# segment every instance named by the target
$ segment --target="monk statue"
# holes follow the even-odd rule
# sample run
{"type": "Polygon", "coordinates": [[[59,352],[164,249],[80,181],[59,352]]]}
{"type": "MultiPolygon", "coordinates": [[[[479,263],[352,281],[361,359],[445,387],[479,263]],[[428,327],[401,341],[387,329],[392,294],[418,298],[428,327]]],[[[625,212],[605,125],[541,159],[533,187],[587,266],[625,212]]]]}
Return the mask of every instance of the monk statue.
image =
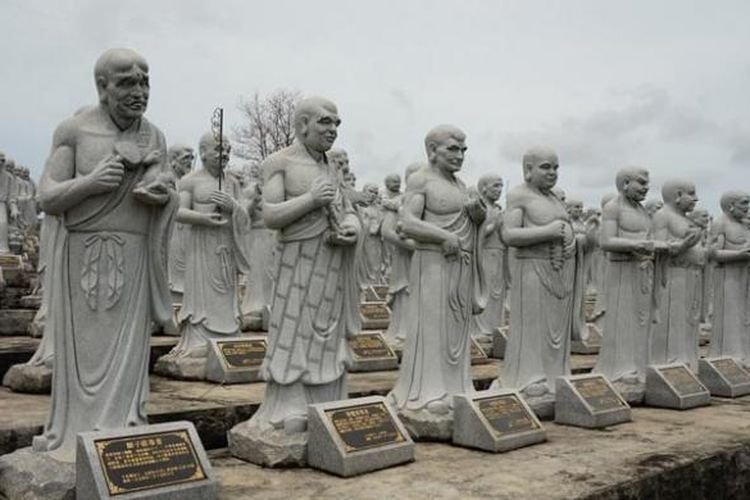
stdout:
{"type": "Polygon", "coordinates": [[[0,152],[0,254],[6,254],[10,253],[9,239],[10,229],[10,225],[15,222],[19,215],[18,207],[16,203],[16,197],[15,176],[13,170],[13,165],[9,159],[7,159],[4,153],[0,152]]]}
{"type": "Polygon", "coordinates": [[[18,224],[19,228],[22,232],[26,232],[35,225],[37,218],[36,195],[36,187],[30,178],[28,169],[18,164],[15,169],[16,182],[15,197],[19,213],[18,218],[18,224]]]}
{"type": "Polygon", "coordinates": [[[456,175],[462,166],[467,148],[465,134],[452,125],[440,125],[429,131],[424,140],[429,165],[413,173],[407,180],[401,224],[404,235],[416,243],[410,270],[406,339],[398,379],[388,397],[412,436],[418,439],[446,440],[451,438],[453,423],[453,395],[473,392],[470,364],[470,339],[472,316],[482,311],[486,301],[483,279],[480,269],[482,249],[478,237],[479,228],[486,218],[486,208],[482,199],[469,199],[466,186],[456,175]]]}
{"type": "MultiPolygon", "coordinates": [[[[388,280],[388,291],[387,302],[391,310],[391,320],[384,336],[391,346],[402,352],[406,336],[407,317],[409,313],[407,307],[409,291],[410,264],[415,245],[415,241],[405,236],[401,229],[399,221],[403,210],[403,194],[394,195],[397,189],[395,179],[398,179],[398,190],[400,190],[400,177],[395,173],[386,178],[387,193],[383,203],[384,214],[381,229],[385,247],[389,249],[390,258],[388,280]]],[[[407,166],[404,177],[406,181],[416,171],[425,167],[425,163],[414,163],[407,166]]]]}
{"type": "Polygon", "coordinates": [[[180,379],[204,380],[210,340],[240,336],[240,322],[238,274],[248,269],[249,253],[246,247],[246,235],[250,226],[248,214],[240,203],[241,189],[236,176],[224,175],[222,166],[228,162],[231,149],[229,141],[224,137],[221,145],[210,131],[200,138],[199,154],[203,168],[188,173],[178,183],[180,205],[176,220],[186,226],[184,236],[185,266],[182,305],[177,315],[177,320],[180,330],[180,341],[172,350],[157,361],[155,372],[180,379]]]}
{"type": "Polygon", "coordinates": [[[327,99],[311,97],[301,100],[294,113],[295,143],[271,155],[263,163],[263,217],[267,227],[276,231],[278,243],[274,274],[275,287],[268,333],[268,346],[261,372],[267,383],[265,395],[261,406],[251,419],[234,427],[228,434],[231,452],[238,457],[267,466],[306,464],[307,408],[309,404],[347,398],[346,375],[351,360],[346,339],[359,332],[358,291],[354,271],[355,246],[360,230],[358,218],[349,200],[344,197],[337,170],[327,160],[326,153],[335,141],[340,120],[336,106],[327,99]]]}
{"type": "Polygon", "coordinates": [[[701,233],[687,215],[697,204],[696,188],[692,182],[673,178],[663,184],[662,191],[664,206],[653,215],[654,240],[666,243],[665,270],[655,284],[658,297],[659,309],[651,333],[650,364],[684,363],[698,374],[698,351],[702,289],[701,275],[705,260],[705,254],[699,245],[701,233]]]}
{"type": "Polygon", "coordinates": [[[655,213],[661,209],[664,205],[664,203],[661,199],[653,198],[646,201],[644,205],[649,215],[649,216],[653,217],[655,213]]]}
{"type": "Polygon", "coordinates": [[[573,323],[577,270],[577,241],[564,203],[553,190],[558,178],[558,156],[547,148],[534,148],[523,155],[523,167],[525,183],[511,190],[507,198],[507,208],[502,235],[507,245],[515,249],[511,272],[512,279],[510,295],[510,332],[505,353],[505,364],[499,381],[494,384],[519,390],[536,410],[549,415],[553,409],[556,378],[570,374],[569,351],[573,323]]]}
{"type": "Polygon", "coordinates": [[[366,183],[362,190],[362,202],[356,206],[362,230],[357,246],[357,280],[361,289],[365,289],[371,285],[385,284],[383,264],[383,244],[381,234],[382,210],[378,202],[378,186],[373,183],[366,183]]]}
{"type": "MultiPolygon", "coordinates": [[[[173,233],[170,241],[169,262],[169,282],[175,303],[181,303],[184,290],[185,258],[185,253],[184,242],[186,230],[184,224],[179,221],[175,223],[173,233]]],[[[167,152],[167,163],[173,174],[175,179],[179,180],[192,170],[195,158],[194,152],[192,147],[181,144],[175,144],[170,146],[167,152]]]]}
{"type": "Polygon", "coordinates": [[[241,306],[244,325],[251,330],[260,330],[267,331],[272,299],[275,247],[275,231],[266,227],[263,217],[263,182],[261,177],[252,176],[243,191],[243,201],[251,220],[251,228],[248,242],[252,259],[250,270],[246,277],[244,294],[241,306]]]}
{"type": "Polygon", "coordinates": [[[588,278],[588,270],[593,264],[592,257],[595,246],[597,226],[589,222],[583,220],[584,205],[582,201],[574,199],[566,199],[566,207],[574,233],[580,249],[580,259],[583,264],[577,267],[576,284],[574,299],[574,322],[571,334],[571,353],[589,354],[598,351],[598,345],[601,337],[595,325],[587,323],[586,308],[586,297],[588,278]]]}
{"type": "MultiPolygon", "coordinates": [[[[608,203],[619,195],[618,193],[608,193],[601,198],[600,203],[600,218],[599,223],[594,231],[594,239],[597,244],[592,253],[592,279],[596,292],[596,296],[593,313],[590,320],[598,325],[602,330],[603,320],[607,308],[605,291],[607,286],[606,274],[607,262],[606,252],[602,249],[600,244],[601,236],[601,229],[604,207],[608,203]]],[[[605,329],[602,333],[606,334],[605,329]]]]}
{"type": "Polygon", "coordinates": [[[166,147],[163,134],[143,117],[150,91],[148,65],[140,55],[129,49],[110,49],[97,60],[94,72],[100,103],[62,122],[55,131],[51,152],[44,169],[39,189],[40,204],[45,213],[61,217],[65,227],[55,245],[52,271],[47,328],[54,330],[54,361],[51,413],[43,434],[34,438],[33,449],[63,461],[75,461],[77,433],[146,424],[145,405],[148,395],[149,330],[152,322],[165,323],[172,316],[167,277],[167,245],[178,200],[166,166],[166,147]]]}
{"type": "Polygon", "coordinates": [[[653,240],[651,217],[642,203],[649,189],[649,174],[647,170],[637,167],[627,167],[618,171],[616,178],[618,195],[604,205],[600,233],[600,247],[605,252],[606,264],[604,271],[606,278],[605,287],[599,290],[606,298],[608,311],[604,318],[604,333],[602,345],[594,372],[604,374],[624,397],[633,404],[643,400],[649,352],[649,329],[651,325],[655,250],[656,244],[653,240]]]}
{"type": "Polygon", "coordinates": [[[714,265],[709,255],[711,216],[709,212],[704,208],[696,208],[687,215],[701,234],[699,244],[700,250],[706,257],[701,273],[701,307],[699,321],[701,325],[705,325],[710,328],[713,294],[713,269],[714,265]]]}
{"type": "MultiPolygon", "coordinates": [[[[381,216],[384,220],[388,212],[392,212],[397,211],[400,206],[402,196],[401,189],[401,177],[397,174],[389,174],[384,181],[385,192],[380,198],[380,202],[381,216]]],[[[393,256],[393,246],[386,241],[385,236],[381,234],[383,238],[382,258],[383,266],[383,276],[386,282],[390,276],[393,256]]]]}
{"type": "Polygon", "coordinates": [[[474,316],[472,333],[475,338],[485,344],[491,344],[493,332],[497,329],[505,326],[505,313],[507,293],[509,285],[509,268],[507,248],[502,239],[503,213],[498,203],[504,186],[503,178],[495,174],[488,174],[480,177],[477,186],[478,193],[487,209],[487,217],[481,231],[483,259],[482,266],[488,289],[487,305],[481,314],[474,316]]]}
{"type": "Polygon", "coordinates": [[[711,357],[730,356],[746,367],[750,369],[750,341],[748,337],[750,312],[748,308],[750,303],[750,229],[743,223],[747,219],[750,206],[750,194],[743,191],[732,190],[723,194],[720,201],[723,214],[711,225],[710,258],[714,264],[712,333],[709,353],[711,357]]]}

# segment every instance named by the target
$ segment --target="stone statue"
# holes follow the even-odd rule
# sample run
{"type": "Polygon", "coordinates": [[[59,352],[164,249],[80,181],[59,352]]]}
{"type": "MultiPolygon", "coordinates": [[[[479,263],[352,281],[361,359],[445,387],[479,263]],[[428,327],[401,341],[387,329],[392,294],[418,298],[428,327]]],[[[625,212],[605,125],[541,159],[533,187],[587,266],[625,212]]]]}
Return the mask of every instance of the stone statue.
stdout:
{"type": "MultiPolygon", "coordinates": [[[[406,329],[408,314],[407,308],[409,291],[410,264],[415,245],[414,240],[407,238],[401,230],[399,223],[400,215],[403,210],[403,196],[400,192],[395,194],[400,188],[400,178],[396,175],[391,175],[386,178],[387,195],[383,202],[384,216],[381,230],[384,242],[390,253],[390,271],[388,275],[388,294],[387,301],[391,311],[391,319],[385,337],[388,342],[398,350],[402,350],[406,337],[406,329]],[[397,187],[394,177],[399,181],[397,187]]],[[[406,182],[412,174],[418,170],[425,167],[425,163],[414,163],[407,167],[404,175],[406,182]]]]}
{"type": "Polygon", "coordinates": [[[470,369],[470,332],[472,315],[482,312],[486,299],[481,269],[481,249],[477,231],[487,215],[482,199],[469,199],[465,185],[456,175],[462,166],[466,150],[465,133],[452,125],[439,125],[426,134],[425,144],[429,165],[413,173],[407,181],[401,224],[404,235],[416,242],[410,270],[406,341],[397,382],[388,396],[413,438],[450,440],[453,421],[453,395],[474,391],[470,369]]]}
{"type": "Polygon", "coordinates": [[[648,213],[651,217],[664,206],[664,202],[662,200],[655,198],[647,200],[644,205],[648,213]]]}
{"type": "Polygon", "coordinates": [[[503,180],[499,175],[489,174],[481,177],[478,182],[477,187],[478,193],[487,208],[487,218],[482,227],[481,238],[483,257],[482,267],[488,289],[487,305],[482,313],[473,317],[473,335],[484,343],[491,344],[493,331],[498,328],[505,326],[505,312],[507,292],[509,285],[509,268],[507,248],[504,243],[501,236],[503,221],[503,212],[498,204],[504,185],[503,180]]]}
{"type": "Polygon", "coordinates": [[[30,178],[28,169],[19,165],[15,169],[16,183],[15,196],[19,214],[17,218],[19,229],[24,232],[31,228],[35,225],[37,218],[36,195],[36,187],[30,178]]]}
{"type": "Polygon", "coordinates": [[[275,288],[268,334],[269,343],[261,372],[267,383],[265,396],[259,409],[250,420],[233,428],[228,435],[231,452],[241,458],[271,466],[278,465],[305,464],[308,404],[346,398],[346,372],[351,362],[346,339],[359,332],[358,293],[354,272],[355,245],[360,231],[358,218],[350,202],[344,196],[336,168],[328,163],[326,153],[335,141],[340,120],[336,105],[318,96],[302,100],[297,106],[294,117],[296,137],[294,144],[271,155],[263,163],[263,217],[268,228],[277,231],[278,245],[274,276],[275,288]]]}
{"type": "MultiPolygon", "coordinates": [[[[184,240],[186,231],[185,224],[178,221],[175,224],[170,242],[169,257],[169,279],[170,289],[173,295],[173,300],[177,303],[181,303],[184,290],[185,256],[184,240]]],[[[179,180],[192,170],[195,158],[194,152],[192,147],[180,144],[176,144],[169,147],[167,154],[167,163],[173,174],[175,179],[179,180]]]]}
{"type": "Polygon", "coordinates": [[[701,274],[705,260],[705,255],[698,244],[702,235],[687,215],[695,207],[697,200],[695,184],[684,180],[668,180],[662,188],[663,207],[653,215],[654,239],[665,243],[667,252],[664,272],[655,284],[659,307],[651,333],[650,364],[664,364],[678,362],[686,363],[696,374],[698,370],[698,350],[701,304],[702,297],[701,274]]]}
{"type": "Polygon", "coordinates": [[[655,245],[653,239],[651,217],[642,203],[649,189],[649,174],[647,170],[637,167],[627,167],[619,170],[615,179],[619,195],[604,205],[600,233],[600,246],[605,253],[606,265],[604,272],[606,283],[599,291],[606,297],[608,311],[604,318],[604,337],[594,372],[604,374],[627,400],[634,403],[642,400],[645,388],[646,369],[649,353],[649,330],[651,323],[654,273],[655,245]]]}
{"type": "Polygon", "coordinates": [[[710,357],[731,356],[746,367],[750,367],[749,311],[750,297],[750,230],[743,222],[747,218],[750,205],[750,194],[743,191],[732,190],[723,194],[721,198],[722,215],[714,222],[711,229],[710,258],[714,264],[712,334],[710,348],[710,357]]]}
{"type": "Polygon", "coordinates": [[[700,249],[706,256],[704,264],[701,271],[701,306],[699,319],[700,323],[710,326],[713,295],[713,263],[708,257],[710,241],[710,235],[711,215],[705,208],[696,208],[687,215],[701,234],[699,243],[700,249]]]}
{"type": "Polygon", "coordinates": [[[510,331],[500,383],[504,387],[515,388],[522,392],[529,403],[545,415],[553,409],[556,377],[570,375],[569,351],[574,309],[574,296],[577,265],[576,239],[563,201],[553,192],[558,176],[558,157],[552,150],[541,148],[528,150],[523,158],[524,184],[511,190],[507,199],[507,209],[502,236],[507,245],[515,249],[511,271],[512,279],[510,297],[510,331]]]}
{"type": "MultiPolygon", "coordinates": [[[[401,188],[401,177],[397,174],[389,174],[384,181],[385,190],[383,195],[380,200],[381,215],[384,221],[389,212],[396,212],[400,206],[402,197],[401,188]]],[[[383,278],[387,281],[390,276],[393,256],[392,254],[394,249],[393,245],[387,242],[382,232],[382,225],[381,228],[381,234],[383,238],[382,258],[383,266],[383,278]]]]}
{"type": "Polygon", "coordinates": [[[585,306],[586,290],[588,269],[592,266],[592,252],[594,248],[595,234],[596,227],[588,224],[583,220],[583,201],[567,198],[566,207],[577,243],[580,255],[579,255],[582,265],[576,267],[577,273],[575,280],[576,286],[574,292],[574,321],[571,334],[572,352],[580,352],[581,345],[591,341],[596,345],[598,339],[590,339],[590,328],[597,328],[592,325],[587,325],[585,306]]]}
{"type": "Polygon", "coordinates": [[[272,301],[275,246],[275,231],[267,228],[263,219],[262,179],[258,178],[250,181],[243,192],[243,198],[246,208],[251,220],[251,230],[249,236],[250,253],[252,257],[250,271],[246,276],[244,297],[241,306],[243,317],[243,322],[252,330],[260,330],[267,331],[271,305],[272,301]]]}
{"type": "Polygon", "coordinates": [[[43,434],[34,438],[33,447],[63,461],[74,461],[78,432],[146,424],[145,405],[148,394],[149,331],[151,322],[165,323],[172,316],[167,277],[167,245],[177,199],[165,169],[166,146],[163,134],[143,117],[149,97],[148,65],[140,55],[126,48],[107,50],[98,60],[94,70],[100,104],[62,122],[55,131],[51,154],[46,164],[39,190],[40,204],[46,213],[63,217],[65,228],[53,259],[61,264],[53,267],[47,329],[54,329],[55,354],[51,414],[43,434]]]}
{"type": "Polygon", "coordinates": [[[219,189],[222,166],[228,163],[231,147],[227,138],[223,139],[223,151],[213,133],[209,132],[200,137],[199,154],[203,168],[188,173],[178,183],[180,205],[176,220],[185,225],[184,243],[185,257],[184,288],[181,307],[177,316],[181,336],[179,342],[170,352],[159,359],[155,367],[155,372],[182,379],[204,379],[210,339],[224,339],[240,335],[240,315],[238,294],[238,272],[248,270],[249,253],[246,247],[246,236],[250,226],[248,214],[238,201],[241,195],[241,186],[234,175],[224,175],[219,189]]]}
{"type": "MultiPolygon", "coordinates": [[[[592,253],[592,279],[596,293],[596,299],[593,314],[591,320],[596,321],[600,328],[603,321],[603,317],[607,309],[605,292],[607,285],[606,271],[607,265],[607,258],[604,251],[598,243],[592,253]]],[[[618,193],[607,193],[600,201],[601,218],[603,218],[604,207],[612,200],[619,196],[618,193]]],[[[601,237],[601,219],[594,232],[594,241],[600,243],[601,237]]],[[[606,335],[606,329],[602,332],[606,335]]]]}
{"type": "Polygon", "coordinates": [[[373,183],[368,183],[363,186],[362,194],[363,202],[356,206],[362,230],[357,246],[357,280],[361,289],[365,289],[370,285],[385,284],[383,260],[383,244],[381,234],[381,227],[383,216],[382,209],[377,202],[378,194],[378,186],[373,183]]]}
{"type": "Polygon", "coordinates": [[[15,222],[19,215],[15,197],[16,191],[12,160],[7,159],[4,153],[0,152],[0,254],[6,253],[10,253],[9,239],[10,225],[15,222]]]}
{"type": "Polygon", "coordinates": [[[54,286],[51,280],[56,268],[59,264],[54,261],[55,256],[62,256],[54,250],[65,240],[64,229],[59,216],[46,214],[41,223],[40,255],[37,269],[41,285],[42,300],[31,326],[34,331],[34,336],[42,337],[36,351],[27,363],[13,365],[3,378],[3,384],[16,392],[37,393],[50,393],[55,344],[54,329],[46,328],[47,319],[51,298],[51,292],[54,286]]]}

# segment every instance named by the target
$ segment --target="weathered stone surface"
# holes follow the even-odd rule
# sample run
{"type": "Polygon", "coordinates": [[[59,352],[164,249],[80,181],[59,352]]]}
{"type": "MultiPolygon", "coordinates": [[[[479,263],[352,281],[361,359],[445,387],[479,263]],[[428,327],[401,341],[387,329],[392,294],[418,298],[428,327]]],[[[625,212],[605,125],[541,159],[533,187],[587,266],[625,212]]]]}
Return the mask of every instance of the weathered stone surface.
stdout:
{"type": "Polygon", "coordinates": [[[549,442],[498,455],[436,443],[416,443],[417,462],[403,466],[379,471],[347,481],[310,469],[289,471],[262,469],[234,458],[225,452],[210,455],[220,483],[219,497],[230,500],[253,496],[267,500],[299,500],[329,498],[376,500],[384,498],[435,499],[479,499],[524,500],[528,499],[649,500],[688,500],[749,498],[750,492],[750,436],[746,431],[750,410],[750,396],[684,412],[651,408],[633,408],[633,421],[601,431],[545,423],[549,442]]]}
{"type": "Polygon", "coordinates": [[[711,397],[709,392],[687,366],[681,363],[666,365],[651,365],[647,367],[646,380],[645,404],[649,406],[678,409],[682,410],[711,404],[711,397]],[[669,372],[676,372],[680,379],[668,376],[669,372]]]}
{"type": "Polygon", "coordinates": [[[30,309],[6,309],[4,310],[0,310],[0,336],[11,336],[26,335],[29,327],[37,311],[30,309]]]}
{"type": "Polygon", "coordinates": [[[49,394],[51,389],[51,380],[52,374],[51,369],[43,365],[16,364],[10,368],[3,378],[2,384],[7,387],[16,392],[36,394],[49,394]]]}
{"type": "Polygon", "coordinates": [[[491,357],[498,359],[502,359],[504,358],[506,346],[508,338],[508,333],[509,329],[506,325],[506,327],[497,328],[493,333],[493,340],[491,353],[491,357]]]}
{"type": "Polygon", "coordinates": [[[235,456],[252,463],[269,467],[303,467],[307,465],[307,452],[308,432],[287,433],[282,429],[261,430],[256,426],[249,425],[249,421],[237,425],[228,432],[227,437],[230,451],[235,456]]]}
{"type": "Polygon", "coordinates": [[[602,335],[601,331],[597,325],[593,323],[586,323],[585,329],[587,333],[585,337],[580,339],[571,341],[571,353],[576,354],[597,354],[601,347],[602,339],[602,335]]]}
{"type": "Polygon", "coordinates": [[[699,378],[709,391],[711,395],[731,398],[750,394],[750,375],[735,359],[728,357],[721,358],[707,358],[699,360],[699,378]]]}
{"type": "Polygon", "coordinates": [[[205,380],[207,359],[204,357],[178,357],[169,355],[159,358],[154,367],[154,372],[160,375],[181,380],[205,380]]]}
{"type": "Polygon", "coordinates": [[[28,448],[24,448],[0,457],[0,495],[5,495],[8,499],[17,500],[75,500],[75,465],[71,463],[60,462],[51,458],[45,453],[35,452],[28,448]]]}
{"type": "Polygon", "coordinates": [[[571,425],[587,428],[600,428],[631,421],[631,409],[627,403],[603,375],[590,374],[558,378],[556,387],[555,422],[560,424],[571,425]]]}
{"type": "Polygon", "coordinates": [[[453,431],[453,409],[443,414],[436,414],[425,409],[417,411],[407,409],[403,409],[398,411],[399,418],[415,441],[447,441],[451,440],[453,431]]]}

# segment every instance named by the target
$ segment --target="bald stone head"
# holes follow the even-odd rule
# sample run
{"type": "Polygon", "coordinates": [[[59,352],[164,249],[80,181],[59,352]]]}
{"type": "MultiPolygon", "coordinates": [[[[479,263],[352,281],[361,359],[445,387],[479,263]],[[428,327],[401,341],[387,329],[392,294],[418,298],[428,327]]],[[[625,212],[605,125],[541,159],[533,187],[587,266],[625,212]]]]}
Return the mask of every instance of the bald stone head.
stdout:
{"type": "Polygon", "coordinates": [[[723,212],[734,220],[739,221],[747,217],[750,206],[750,194],[744,191],[738,190],[731,190],[726,192],[721,196],[720,203],[723,212]]]}
{"type": "Polygon", "coordinates": [[[704,208],[699,207],[691,211],[688,215],[691,220],[699,227],[702,229],[708,228],[711,218],[710,213],[704,208]]]}
{"type": "Polygon", "coordinates": [[[430,165],[450,174],[454,173],[460,170],[462,166],[467,148],[465,143],[466,139],[465,133],[455,126],[443,124],[433,128],[426,134],[424,142],[428,160],[430,165]]]}
{"type": "Polygon", "coordinates": [[[145,59],[134,50],[123,48],[108,49],[101,55],[95,64],[94,75],[101,105],[108,110],[111,117],[120,128],[126,128],[143,115],[147,107],[150,90],[148,67],[145,59]]]}
{"type": "Polygon", "coordinates": [[[567,199],[566,204],[567,210],[571,218],[576,220],[580,219],[583,215],[584,207],[582,200],[572,199],[567,199]]]}
{"type": "Polygon", "coordinates": [[[620,169],[616,175],[616,184],[618,191],[631,201],[639,203],[643,201],[648,193],[650,180],[648,171],[642,167],[628,166],[620,169]]]}
{"type": "Polygon", "coordinates": [[[477,190],[480,196],[492,203],[496,203],[500,198],[504,185],[503,179],[498,174],[485,174],[478,179],[477,186],[477,190]]]}
{"type": "Polygon", "coordinates": [[[212,132],[204,133],[199,142],[199,153],[203,166],[212,176],[216,177],[220,174],[222,167],[227,165],[230,159],[231,145],[227,138],[223,136],[222,143],[223,149],[219,147],[219,142],[212,132]]]}
{"type": "Polygon", "coordinates": [[[524,180],[529,184],[544,192],[549,192],[555,187],[558,177],[559,160],[557,155],[552,149],[544,147],[535,147],[526,151],[522,158],[524,180]]]}
{"type": "Polygon", "coordinates": [[[693,209],[698,201],[695,184],[689,181],[682,179],[670,179],[663,184],[662,189],[662,196],[664,203],[671,206],[682,213],[688,213],[693,209]]]}
{"type": "Polygon", "coordinates": [[[332,148],[325,153],[329,161],[341,174],[349,170],[349,162],[348,153],[344,149],[336,148],[332,148]]]}
{"type": "Polygon", "coordinates": [[[296,106],[294,116],[294,124],[296,137],[307,149],[321,154],[331,149],[337,137],[337,130],[342,121],[338,115],[338,111],[334,103],[327,99],[315,96],[302,99],[296,106]]]}
{"type": "Polygon", "coordinates": [[[401,177],[397,174],[393,173],[386,176],[384,180],[384,183],[387,190],[392,193],[399,193],[401,186],[401,177]]]}

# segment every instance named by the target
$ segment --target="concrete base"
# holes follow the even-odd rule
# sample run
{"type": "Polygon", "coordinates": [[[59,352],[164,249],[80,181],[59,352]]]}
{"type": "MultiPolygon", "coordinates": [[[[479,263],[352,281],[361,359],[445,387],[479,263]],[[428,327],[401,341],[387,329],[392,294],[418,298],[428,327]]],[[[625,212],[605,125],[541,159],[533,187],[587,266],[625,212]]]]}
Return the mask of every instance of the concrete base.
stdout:
{"type": "Polygon", "coordinates": [[[631,409],[622,397],[617,393],[612,385],[601,375],[578,375],[557,378],[556,386],[555,423],[593,429],[606,427],[631,421],[631,409]]]}
{"type": "Polygon", "coordinates": [[[709,392],[699,381],[686,365],[680,363],[669,365],[653,365],[647,367],[645,404],[650,406],[683,410],[711,404],[711,397],[709,392]],[[677,384],[664,375],[665,370],[672,370],[679,369],[686,382],[677,384]]]}
{"type": "Polygon", "coordinates": [[[610,382],[615,389],[629,405],[639,405],[643,403],[645,396],[645,391],[646,387],[645,382],[638,381],[632,382],[627,382],[620,380],[610,382]]]}
{"type": "Polygon", "coordinates": [[[29,309],[5,309],[0,311],[0,336],[8,336],[27,335],[29,331],[29,327],[33,320],[37,310],[29,309]]]}
{"type": "Polygon", "coordinates": [[[453,427],[453,409],[444,414],[437,414],[429,412],[425,409],[417,411],[409,410],[404,409],[397,412],[399,417],[411,436],[416,441],[449,441],[452,439],[453,427]]]}
{"type": "Polygon", "coordinates": [[[750,393],[750,375],[737,361],[732,358],[724,357],[726,358],[708,358],[699,360],[699,378],[713,396],[733,398],[745,395],[750,393]]]}
{"type": "Polygon", "coordinates": [[[17,364],[10,368],[3,378],[2,384],[15,392],[35,394],[49,394],[51,391],[51,383],[52,373],[51,369],[44,365],[17,364]]]}
{"type": "Polygon", "coordinates": [[[493,341],[492,348],[491,357],[497,359],[504,359],[504,356],[508,338],[509,327],[504,327],[496,329],[493,333],[493,341]]]}
{"type": "Polygon", "coordinates": [[[231,454],[240,459],[259,465],[267,467],[303,467],[307,465],[307,452],[308,432],[288,433],[282,429],[262,429],[248,421],[237,425],[228,432],[227,437],[231,454]]]}
{"type": "Polygon", "coordinates": [[[0,496],[4,495],[7,499],[40,500],[75,500],[75,463],[61,462],[50,457],[47,453],[35,452],[28,448],[23,448],[0,457],[0,496]]]}

